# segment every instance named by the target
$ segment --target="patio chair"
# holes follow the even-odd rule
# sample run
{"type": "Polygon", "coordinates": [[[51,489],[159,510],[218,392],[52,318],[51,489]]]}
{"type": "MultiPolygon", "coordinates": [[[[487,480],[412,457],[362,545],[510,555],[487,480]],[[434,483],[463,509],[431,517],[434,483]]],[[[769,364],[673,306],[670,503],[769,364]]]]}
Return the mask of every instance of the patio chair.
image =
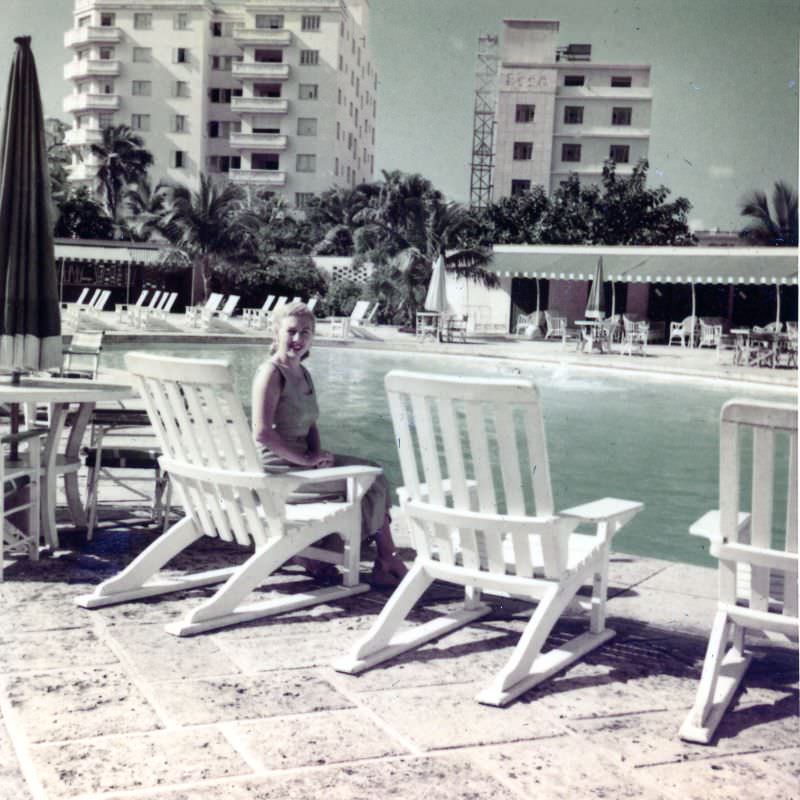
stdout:
{"type": "Polygon", "coordinates": [[[62,320],[73,322],[77,319],[79,309],[83,308],[96,301],[99,297],[101,293],[102,289],[96,289],[89,299],[87,300],[90,290],[89,286],[84,288],[75,302],[67,302],[61,304],[62,316],[62,320]]]}
{"type": "Polygon", "coordinates": [[[49,433],[45,428],[34,428],[17,434],[5,434],[0,437],[0,526],[0,581],[3,580],[6,553],[22,553],[37,561],[39,552],[40,522],[41,439],[49,433]],[[5,449],[13,441],[20,447],[17,458],[13,461],[6,456],[5,449]]]}
{"type": "Polygon", "coordinates": [[[699,330],[700,332],[698,346],[699,348],[708,347],[712,347],[717,348],[719,345],[723,328],[721,324],[709,324],[702,317],[699,321],[699,330]]]}
{"type": "Polygon", "coordinates": [[[634,320],[623,314],[623,330],[624,332],[621,352],[632,356],[635,351],[645,357],[649,336],[649,322],[634,320]]]}
{"type": "MultiPolygon", "coordinates": [[[[96,408],[92,414],[89,444],[83,451],[88,472],[86,509],[87,517],[87,539],[91,541],[97,521],[100,483],[103,477],[134,497],[151,503],[151,520],[160,522],[162,529],[166,530],[170,500],[170,486],[168,477],[160,467],[159,460],[161,453],[146,411],[142,409],[122,408],[96,408]],[[137,485],[142,482],[153,485],[153,492],[140,490],[137,485]]],[[[114,505],[120,505],[117,497],[114,505]]]]}
{"type": "Polygon", "coordinates": [[[696,337],[697,323],[697,317],[689,315],[679,322],[670,322],[668,346],[671,346],[673,340],[678,339],[680,340],[681,347],[685,347],[687,338],[690,347],[694,346],[694,342],[696,337]]]}
{"type": "Polygon", "coordinates": [[[62,366],[53,373],[63,377],[95,379],[99,368],[104,332],[100,331],[77,331],[72,335],[69,345],[62,348],[62,366]]]}
{"type": "Polygon", "coordinates": [[[376,323],[375,319],[377,311],[380,306],[380,302],[376,302],[369,311],[364,317],[362,322],[359,324],[368,325],[375,325],[376,323]]]}
{"type": "Polygon", "coordinates": [[[545,339],[556,338],[560,339],[564,342],[567,332],[567,318],[550,311],[544,311],[545,316],[546,328],[545,339]]]}
{"type": "Polygon", "coordinates": [[[219,293],[211,293],[208,298],[205,304],[201,306],[187,306],[185,310],[187,321],[195,328],[205,313],[207,315],[217,310],[223,300],[223,295],[219,293]]]}
{"type": "Polygon", "coordinates": [[[146,323],[152,320],[165,321],[168,319],[177,300],[178,292],[171,292],[166,294],[159,306],[146,314],[144,322],[146,323]]]}
{"type": "Polygon", "coordinates": [[[752,658],[745,648],[746,633],[757,630],[798,643],[798,620],[797,410],[794,405],[733,399],[722,407],[720,431],[719,509],[707,513],[690,528],[690,533],[709,538],[711,554],[719,560],[719,597],[695,702],[680,730],[680,737],[688,741],[708,743],[735,695],[752,658]],[[776,468],[783,459],[787,466],[788,483],[784,515],[773,523],[776,468]],[[751,471],[750,512],[742,510],[748,504],[740,495],[742,472],[751,471]]]}
{"type": "Polygon", "coordinates": [[[349,317],[333,317],[329,318],[331,325],[330,336],[335,337],[346,338],[350,333],[352,326],[357,325],[362,323],[370,304],[368,300],[359,300],[356,303],[349,317]]]}
{"type": "Polygon", "coordinates": [[[226,299],[222,307],[216,310],[207,312],[205,311],[201,312],[201,321],[207,329],[216,321],[229,321],[234,314],[240,300],[240,296],[236,295],[229,295],[226,299]]]}
{"type": "Polygon", "coordinates": [[[783,328],[783,323],[776,321],[766,324],[761,330],[768,333],[780,333],[783,328]]]}
{"type": "Polygon", "coordinates": [[[530,335],[531,338],[539,324],[540,314],[535,311],[528,314],[518,314],[514,333],[517,335],[530,335]]]}
{"type": "Polygon", "coordinates": [[[608,560],[613,535],[642,509],[641,503],[609,498],[555,512],[539,393],[532,382],[518,379],[465,379],[393,370],[385,379],[405,487],[399,490],[402,512],[412,536],[418,557],[368,633],[346,657],[335,662],[334,668],[353,675],[479,619],[492,610],[479,599],[482,592],[539,600],[537,606],[505,667],[476,699],[483,703],[502,706],[610,639],[615,633],[605,627],[608,560]],[[435,579],[465,587],[464,607],[420,625],[403,627],[406,616],[435,579]],[[590,611],[589,631],[546,652],[541,650],[555,624],[567,608],[590,611]],[[584,585],[592,586],[592,597],[578,597],[577,592],[584,585]],[[594,533],[577,533],[579,525],[594,526],[594,533]]]}
{"type": "Polygon", "coordinates": [[[140,353],[128,353],[125,366],[135,378],[163,453],[159,463],[168,474],[186,513],[118,575],[97,586],[94,592],[76,599],[80,606],[92,608],[223,582],[223,586],[179,622],[167,626],[167,631],[181,637],[316,604],[333,602],[368,590],[368,585],[359,583],[361,528],[360,500],[380,470],[361,466],[295,471],[279,474],[265,474],[227,362],[162,357],[140,353]],[[290,558],[300,554],[343,566],[342,585],[318,588],[242,606],[244,598],[290,558]],[[255,550],[241,565],[178,577],[157,575],[163,566],[192,543],[207,536],[255,550]],[[288,505],[289,494],[304,484],[346,478],[347,493],[341,500],[288,505]],[[344,539],[344,553],[309,547],[327,534],[336,532],[344,539]]]}
{"type": "Polygon", "coordinates": [[[262,327],[262,318],[267,316],[270,309],[275,300],[275,295],[269,294],[260,308],[246,308],[242,309],[242,313],[245,323],[249,327],[262,327]]]}
{"type": "Polygon", "coordinates": [[[132,322],[132,319],[138,309],[142,308],[147,297],[149,290],[144,288],[140,293],[135,303],[131,304],[128,303],[115,305],[115,314],[119,323],[132,322]]]}

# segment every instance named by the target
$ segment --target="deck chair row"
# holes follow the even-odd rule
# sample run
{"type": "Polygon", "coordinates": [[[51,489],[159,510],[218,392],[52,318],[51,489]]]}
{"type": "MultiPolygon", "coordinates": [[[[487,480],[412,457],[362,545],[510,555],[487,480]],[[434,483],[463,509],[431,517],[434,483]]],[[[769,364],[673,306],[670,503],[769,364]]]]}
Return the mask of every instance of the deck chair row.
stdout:
{"type": "MultiPolygon", "coordinates": [[[[301,302],[301,296],[296,296],[289,300],[288,296],[277,296],[269,294],[260,308],[247,308],[243,309],[243,316],[246,324],[250,327],[262,329],[269,327],[272,316],[278,309],[290,302],[293,303],[301,302]]],[[[318,301],[318,297],[313,297],[306,302],[309,310],[313,312],[318,301]]]]}
{"type": "MultiPolygon", "coordinates": [[[[615,535],[643,509],[640,501],[606,497],[556,510],[540,399],[535,386],[525,379],[462,379],[395,370],[385,377],[389,406],[403,477],[399,503],[418,556],[365,637],[333,666],[355,675],[480,619],[492,611],[483,595],[511,596],[537,604],[506,664],[476,697],[480,702],[501,707],[613,638],[606,622],[609,556],[615,535]],[[408,617],[434,579],[464,588],[463,606],[426,622],[408,627],[408,617]],[[566,613],[587,613],[587,631],[547,649],[548,636],[566,613]]],[[[227,364],[129,353],[126,365],[135,377],[164,452],[160,464],[174,483],[186,515],[121,572],[76,602],[89,609],[219,583],[223,586],[166,630],[181,637],[357,594],[369,588],[359,582],[360,538],[359,502],[378,470],[368,467],[292,471],[279,475],[265,475],[227,364]],[[248,604],[244,598],[298,553],[337,563],[343,568],[343,584],[248,604]],[[253,548],[243,565],[174,578],[160,575],[161,568],[193,542],[207,536],[253,548]],[[347,491],[338,502],[291,504],[286,501],[304,483],[346,477],[347,491]],[[316,548],[313,544],[334,531],[345,540],[342,554],[316,548]]],[[[791,636],[797,629],[797,411],[791,406],[741,401],[727,404],[722,411],[720,510],[701,521],[693,532],[710,536],[721,565],[720,603],[696,704],[680,735],[708,742],[746,667],[745,630],[767,630],[791,636]],[[775,534],[771,513],[776,459],[788,455],[788,491],[784,530],[775,534]],[[753,450],[751,511],[739,510],[740,461],[753,450]],[[753,437],[752,449],[737,444],[745,432],[753,437]]]]}

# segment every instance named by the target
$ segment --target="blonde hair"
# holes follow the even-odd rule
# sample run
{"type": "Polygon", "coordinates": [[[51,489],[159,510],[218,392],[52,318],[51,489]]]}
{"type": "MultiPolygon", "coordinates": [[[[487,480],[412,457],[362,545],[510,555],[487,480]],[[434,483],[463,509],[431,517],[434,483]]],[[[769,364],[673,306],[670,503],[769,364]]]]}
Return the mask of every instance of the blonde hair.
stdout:
{"type": "MultiPolygon", "coordinates": [[[[313,313],[304,302],[291,302],[280,306],[271,316],[271,324],[273,339],[269,352],[273,355],[277,352],[278,341],[277,341],[280,328],[284,319],[291,317],[307,320],[311,323],[312,334],[315,330],[315,317],[313,313]]],[[[304,360],[308,355],[308,352],[303,357],[304,360]]]]}

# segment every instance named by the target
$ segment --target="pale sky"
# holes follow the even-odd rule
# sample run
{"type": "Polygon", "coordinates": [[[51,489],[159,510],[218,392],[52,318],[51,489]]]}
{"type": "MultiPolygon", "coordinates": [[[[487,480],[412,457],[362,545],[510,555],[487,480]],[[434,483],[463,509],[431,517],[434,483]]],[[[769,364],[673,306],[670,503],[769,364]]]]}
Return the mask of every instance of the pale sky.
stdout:
{"type": "MultiPolygon", "coordinates": [[[[695,227],[737,229],[741,226],[737,203],[746,192],[758,188],[770,192],[775,180],[784,179],[798,186],[798,46],[800,34],[800,0],[481,0],[371,0],[371,45],[379,73],[376,168],[423,173],[452,200],[468,201],[475,58],[479,34],[500,32],[502,18],[540,18],[561,20],[559,43],[590,42],[593,62],[650,63],[653,97],[650,154],[650,185],[664,183],[674,195],[687,196],[694,206],[690,216],[695,227]]],[[[61,116],[61,98],[70,90],[61,77],[68,55],[63,47],[63,33],[71,24],[72,0],[3,0],[3,35],[0,41],[0,75],[4,83],[12,59],[14,35],[32,34],[46,116],[61,116]]]]}

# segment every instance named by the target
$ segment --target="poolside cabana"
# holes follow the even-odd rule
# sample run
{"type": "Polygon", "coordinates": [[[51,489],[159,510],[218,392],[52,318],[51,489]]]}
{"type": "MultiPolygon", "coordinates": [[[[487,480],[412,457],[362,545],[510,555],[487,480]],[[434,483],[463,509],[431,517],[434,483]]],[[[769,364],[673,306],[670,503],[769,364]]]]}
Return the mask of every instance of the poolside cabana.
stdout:
{"type": "MultiPolygon", "coordinates": [[[[693,303],[696,315],[718,316],[730,324],[748,302],[757,302],[768,318],[756,322],[774,321],[776,312],[776,290],[757,298],[750,288],[798,286],[798,248],[704,247],[634,247],[498,245],[493,248],[494,258],[490,267],[500,278],[500,289],[489,290],[461,281],[448,290],[448,296],[468,314],[471,307],[482,307],[495,323],[505,323],[507,331],[518,313],[534,310],[538,291],[540,309],[556,309],[571,321],[582,318],[588,291],[599,257],[603,258],[609,311],[613,303],[617,313],[626,312],[666,323],[692,313],[693,303]]],[[[781,291],[782,318],[797,319],[796,292],[781,291]]]]}

